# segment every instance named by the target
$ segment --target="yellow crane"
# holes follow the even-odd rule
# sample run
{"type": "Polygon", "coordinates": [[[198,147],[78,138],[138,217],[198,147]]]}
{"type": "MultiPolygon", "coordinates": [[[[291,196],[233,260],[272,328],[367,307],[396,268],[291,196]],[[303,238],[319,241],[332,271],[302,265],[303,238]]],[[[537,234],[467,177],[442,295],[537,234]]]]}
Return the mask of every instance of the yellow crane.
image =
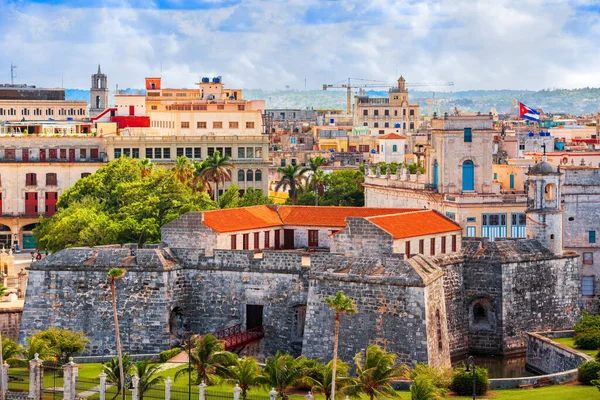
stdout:
{"type": "Polygon", "coordinates": [[[391,83],[380,81],[376,81],[357,78],[347,78],[347,83],[323,84],[323,90],[334,89],[347,89],[347,113],[350,115],[352,111],[352,90],[355,89],[380,88],[390,88],[397,85],[400,85],[400,80],[407,87],[445,87],[454,86],[454,82],[430,82],[408,83],[404,83],[404,78],[401,76],[397,83],[391,83]],[[375,83],[366,83],[360,84],[354,83],[351,81],[377,82],[375,83]]]}

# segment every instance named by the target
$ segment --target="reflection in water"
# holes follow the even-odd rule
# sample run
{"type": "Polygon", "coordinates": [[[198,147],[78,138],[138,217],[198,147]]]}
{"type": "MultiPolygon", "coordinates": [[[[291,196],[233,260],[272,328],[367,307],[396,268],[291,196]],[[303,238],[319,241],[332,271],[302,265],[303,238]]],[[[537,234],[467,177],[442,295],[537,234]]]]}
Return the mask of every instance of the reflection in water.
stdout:
{"type": "MultiPolygon", "coordinates": [[[[503,356],[499,355],[495,356],[491,355],[479,355],[475,354],[473,356],[475,360],[475,364],[479,367],[483,366],[487,368],[489,378],[509,378],[531,376],[537,375],[526,369],[526,363],[525,354],[513,356],[503,356]]],[[[458,367],[466,363],[468,355],[466,355],[452,360],[452,367],[458,367]]]]}

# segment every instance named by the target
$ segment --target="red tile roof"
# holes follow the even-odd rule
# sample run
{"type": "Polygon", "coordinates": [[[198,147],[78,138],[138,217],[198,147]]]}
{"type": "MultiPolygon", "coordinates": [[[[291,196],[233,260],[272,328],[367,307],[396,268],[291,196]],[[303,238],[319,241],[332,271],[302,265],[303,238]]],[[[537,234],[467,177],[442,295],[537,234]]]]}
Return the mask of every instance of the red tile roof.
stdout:
{"type": "Polygon", "coordinates": [[[264,205],[250,207],[226,209],[207,211],[204,212],[204,218],[203,223],[210,228],[220,233],[257,229],[277,226],[281,226],[282,222],[277,213],[277,212],[264,205]]]}
{"type": "Polygon", "coordinates": [[[406,137],[394,133],[390,133],[382,136],[378,136],[377,139],[406,139],[406,137]]]}
{"type": "Polygon", "coordinates": [[[354,207],[324,206],[280,206],[278,210],[280,217],[285,225],[296,226],[313,226],[336,227],[342,227],[346,226],[345,217],[369,217],[381,215],[403,213],[417,210],[413,208],[376,208],[354,207]]]}
{"type": "Polygon", "coordinates": [[[461,228],[458,224],[432,210],[422,210],[391,215],[376,216],[367,218],[370,221],[392,235],[394,239],[399,239],[418,236],[422,236],[450,232],[460,232],[461,228]]]}

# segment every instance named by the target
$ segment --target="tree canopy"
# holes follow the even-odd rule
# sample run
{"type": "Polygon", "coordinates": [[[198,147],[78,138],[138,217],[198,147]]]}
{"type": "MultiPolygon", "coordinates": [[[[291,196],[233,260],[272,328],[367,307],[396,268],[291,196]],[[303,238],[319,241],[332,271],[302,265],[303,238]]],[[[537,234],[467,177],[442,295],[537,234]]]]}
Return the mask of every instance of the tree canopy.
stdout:
{"type": "Polygon", "coordinates": [[[205,192],[194,192],[190,186],[181,182],[173,171],[158,167],[149,169],[143,160],[122,157],[109,163],[95,173],[79,180],[61,195],[58,201],[56,214],[51,217],[41,217],[40,224],[33,232],[39,247],[55,251],[68,247],[101,245],[112,243],[151,243],[160,241],[160,227],[188,211],[201,211],[218,207],[205,192]]]}

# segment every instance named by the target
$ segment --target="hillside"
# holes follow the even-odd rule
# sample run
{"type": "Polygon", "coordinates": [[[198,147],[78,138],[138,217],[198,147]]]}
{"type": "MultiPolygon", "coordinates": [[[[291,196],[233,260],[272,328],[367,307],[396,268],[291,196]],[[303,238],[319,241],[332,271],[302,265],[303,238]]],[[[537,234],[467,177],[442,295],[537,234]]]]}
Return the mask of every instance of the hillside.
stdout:
{"type": "MultiPolygon", "coordinates": [[[[432,107],[432,111],[444,112],[451,111],[456,107],[464,111],[479,111],[486,114],[493,108],[502,113],[511,107],[514,98],[534,108],[542,108],[545,112],[575,114],[586,114],[598,112],[600,103],[600,88],[583,88],[581,89],[554,89],[538,91],[503,90],[479,90],[452,92],[439,92],[435,93],[438,104],[432,107]]],[[[339,90],[331,90],[327,91],[317,90],[308,91],[290,90],[278,90],[244,89],[244,99],[261,99],[266,100],[267,108],[300,108],[311,107],[315,109],[346,109],[346,92],[339,90]]],[[[427,104],[423,101],[432,97],[432,92],[410,91],[410,101],[419,101],[422,108],[422,114],[427,114],[427,104]]],[[[89,90],[66,89],[67,99],[78,100],[89,100],[89,90]]],[[[371,91],[366,93],[371,96],[386,96],[388,92],[379,92],[371,91]]],[[[129,93],[139,93],[139,89],[125,89],[129,93]]],[[[110,101],[112,105],[114,101],[111,95],[110,101]]]]}

